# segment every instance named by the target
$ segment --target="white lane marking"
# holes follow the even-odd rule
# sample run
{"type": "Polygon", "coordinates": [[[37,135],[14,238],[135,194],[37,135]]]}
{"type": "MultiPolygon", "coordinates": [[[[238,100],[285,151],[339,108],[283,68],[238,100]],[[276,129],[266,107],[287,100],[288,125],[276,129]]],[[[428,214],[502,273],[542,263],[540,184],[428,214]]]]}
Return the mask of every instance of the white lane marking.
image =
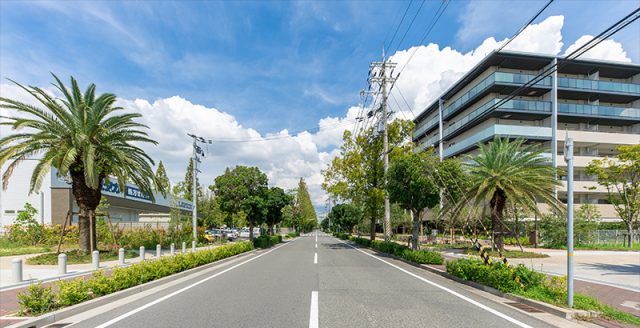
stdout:
{"type": "Polygon", "coordinates": [[[263,256],[291,243],[292,242],[288,242],[262,254],[256,256],[246,261],[242,262],[208,277],[201,280],[176,291],[172,293],[158,299],[143,306],[137,308],[119,316],[108,321],[96,327],[97,328],[104,328],[114,324],[132,315],[142,311],[161,302],[181,293],[190,289],[227,272],[245,264],[263,256]]]}
{"type": "Polygon", "coordinates": [[[311,299],[310,312],[309,324],[309,328],[318,328],[319,326],[318,311],[318,291],[312,291],[311,299]]]}
{"type": "Polygon", "coordinates": [[[315,253],[314,254],[314,264],[317,264],[318,260],[317,252],[315,253]]]}
{"type": "Polygon", "coordinates": [[[487,311],[512,323],[520,327],[525,328],[534,328],[528,325],[494,309],[489,307],[463,295],[448,288],[433,282],[415,274],[408,271],[400,267],[375,256],[344,242],[344,241],[337,239],[341,242],[354,249],[360,252],[384,263],[420,280],[440,289],[451,294],[476,306],[487,311]]]}
{"type": "Polygon", "coordinates": [[[317,244],[316,242],[315,247],[317,250],[317,244]]]}

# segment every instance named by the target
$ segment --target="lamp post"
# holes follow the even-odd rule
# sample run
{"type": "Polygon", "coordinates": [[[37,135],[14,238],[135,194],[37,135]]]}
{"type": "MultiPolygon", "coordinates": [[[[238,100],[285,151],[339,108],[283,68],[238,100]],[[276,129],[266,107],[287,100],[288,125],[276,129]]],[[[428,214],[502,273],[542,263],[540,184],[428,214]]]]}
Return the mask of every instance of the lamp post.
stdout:
{"type": "Polygon", "coordinates": [[[567,283],[568,307],[573,308],[573,257],[574,253],[573,246],[573,140],[567,137],[565,140],[565,160],[567,164],[567,283]]]}

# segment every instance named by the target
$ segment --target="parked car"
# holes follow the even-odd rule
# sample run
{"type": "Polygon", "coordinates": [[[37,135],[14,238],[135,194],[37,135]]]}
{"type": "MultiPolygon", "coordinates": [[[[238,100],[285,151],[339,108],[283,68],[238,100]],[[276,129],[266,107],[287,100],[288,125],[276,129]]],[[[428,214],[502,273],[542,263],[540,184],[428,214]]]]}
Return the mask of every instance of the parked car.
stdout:
{"type": "Polygon", "coordinates": [[[224,229],[226,230],[222,230],[226,238],[230,241],[234,240],[239,237],[237,230],[233,229],[224,229]]]}
{"type": "Polygon", "coordinates": [[[216,239],[215,235],[209,230],[205,230],[204,237],[208,242],[214,242],[216,239]]]}
{"type": "MultiPolygon", "coordinates": [[[[244,238],[249,238],[249,231],[250,231],[248,227],[247,227],[240,229],[239,237],[244,238]]],[[[253,232],[254,237],[256,237],[260,236],[260,228],[254,228],[254,234],[253,232]]]]}

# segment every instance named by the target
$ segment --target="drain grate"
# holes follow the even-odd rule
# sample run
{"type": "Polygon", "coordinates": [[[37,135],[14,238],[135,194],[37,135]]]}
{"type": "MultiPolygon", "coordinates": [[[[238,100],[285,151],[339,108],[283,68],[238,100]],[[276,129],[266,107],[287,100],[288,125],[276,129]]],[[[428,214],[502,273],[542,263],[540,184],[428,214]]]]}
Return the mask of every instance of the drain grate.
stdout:
{"type": "Polygon", "coordinates": [[[529,313],[541,313],[544,312],[540,310],[525,304],[516,302],[507,302],[505,303],[514,307],[529,313]]]}

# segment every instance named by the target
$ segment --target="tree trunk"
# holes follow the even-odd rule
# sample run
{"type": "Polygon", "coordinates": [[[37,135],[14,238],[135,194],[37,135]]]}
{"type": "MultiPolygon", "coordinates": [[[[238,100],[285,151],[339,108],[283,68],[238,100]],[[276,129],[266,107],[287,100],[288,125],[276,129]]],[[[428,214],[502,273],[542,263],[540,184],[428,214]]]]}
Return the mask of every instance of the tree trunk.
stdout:
{"type": "Polygon", "coordinates": [[[254,225],[255,224],[251,223],[249,225],[249,240],[252,241],[253,241],[254,237],[253,230],[254,232],[254,225]]]}
{"type": "MultiPolygon", "coordinates": [[[[90,252],[96,249],[96,229],[95,210],[99,204],[101,197],[101,188],[93,189],[86,185],[83,171],[78,171],[71,170],[72,186],[72,192],[79,209],[78,215],[79,217],[79,247],[82,252],[90,252]]],[[[99,186],[102,186],[103,177],[99,177],[99,186]]]]}
{"type": "Polygon", "coordinates": [[[499,251],[500,257],[504,253],[503,226],[503,218],[504,210],[506,202],[506,196],[503,190],[497,189],[494,193],[492,198],[490,202],[491,212],[492,226],[494,234],[494,244],[499,251]]]}
{"type": "Polygon", "coordinates": [[[633,234],[633,228],[632,223],[633,222],[629,221],[627,223],[628,238],[627,242],[627,245],[630,249],[633,245],[633,237],[632,232],[633,234]]]}
{"type": "Polygon", "coordinates": [[[370,240],[373,241],[376,239],[376,221],[375,216],[373,216],[371,217],[370,230],[370,240]]]}
{"type": "Polygon", "coordinates": [[[419,212],[417,211],[412,210],[411,212],[412,216],[412,246],[412,250],[417,250],[419,249],[419,245],[420,225],[421,225],[419,212]]]}

